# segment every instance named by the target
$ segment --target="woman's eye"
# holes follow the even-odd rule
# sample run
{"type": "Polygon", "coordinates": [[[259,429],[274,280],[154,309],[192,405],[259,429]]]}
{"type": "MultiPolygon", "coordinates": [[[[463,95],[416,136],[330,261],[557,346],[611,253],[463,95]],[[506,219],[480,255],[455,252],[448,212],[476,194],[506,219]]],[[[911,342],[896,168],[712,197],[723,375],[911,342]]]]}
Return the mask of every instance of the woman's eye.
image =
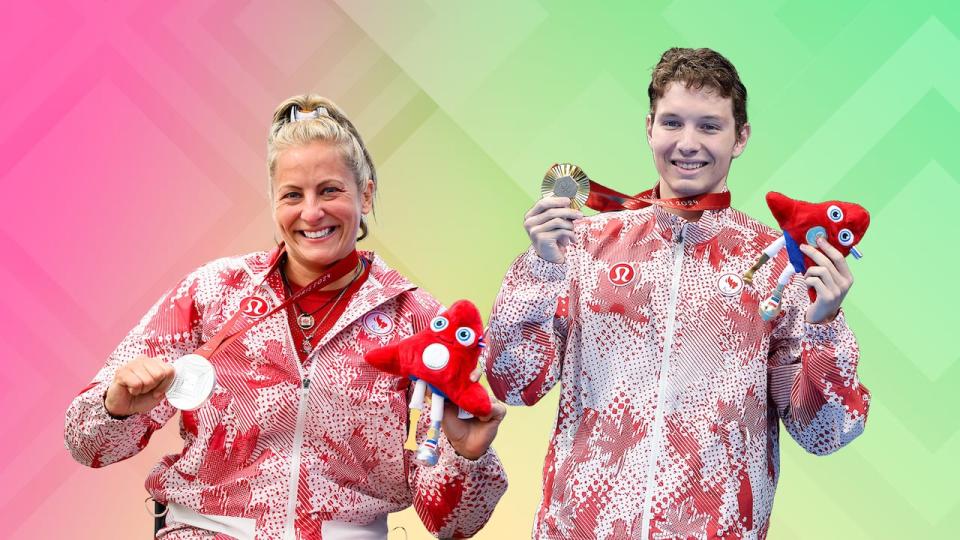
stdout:
{"type": "Polygon", "coordinates": [[[461,327],[457,329],[456,336],[457,341],[462,345],[469,346],[473,344],[476,336],[474,331],[470,328],[466,327],[461,327]]]}
{"type": "Polygon", "coordinates": [[[296,199],[300,197],[300,194],[296,192],[289,192],[282,195],[281,198],[285,200],[296,199]]]}

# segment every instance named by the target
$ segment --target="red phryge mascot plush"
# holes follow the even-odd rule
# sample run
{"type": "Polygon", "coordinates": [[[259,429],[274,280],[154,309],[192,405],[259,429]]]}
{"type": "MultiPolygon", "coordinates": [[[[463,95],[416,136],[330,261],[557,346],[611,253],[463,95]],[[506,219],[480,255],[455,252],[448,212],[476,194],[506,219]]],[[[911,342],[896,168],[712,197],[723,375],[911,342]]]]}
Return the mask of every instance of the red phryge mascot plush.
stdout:
{"type": "Polygon", "coordinates": [[[481,350],[484,346],[482,321],[478,309],[471,301],[461,300],[456,302],[445,312],[432,319],[429,327],[397,343],[368,352],[365,356],[366,361],[377,368],[392,374],[408,377],[415,382],[410,408],[423,409],[425,392],[429,384],[433,396],[431,403],[431,426],[426,439],[418,450],[416,462],[433,467],[438,459],[437,448],[445,397],[461,408],[460,418],[470,418],[469,414],[480,416],[491,415],[491,401],[485,389],[480,384],[470,380],[469,375],[476,367],[481,350]]]}
{"type": "MultiPolygon", "coordinates": [[[[799,243],[806,243],[816,248],[816,237],[822,237],[845,256],[851,253],[858,259],[863,255],[854,246],[861,241],[869,225],[870,219],[869,213],[861,206],[853,203],[834,201],[812,203],[791,199],[777,192],[769,192],[766,197],[767,204],[783,232],[782,236],[766,247],[757,263],[743,276],[746,283],[752,283],[753,275],[766,261],[776,256],[783,247],[787,248],[789,263],[779,277],[776,290],[770,297],[760,304],[760,313],[765,321],[771,320],[780,312],[783,291],[792,276],[796,273],[803,274],[813,262],[799,248],[799,243]]],[[[810,287],[809,292],[811,301],[815,300],[815,291],[810,287]]]]}

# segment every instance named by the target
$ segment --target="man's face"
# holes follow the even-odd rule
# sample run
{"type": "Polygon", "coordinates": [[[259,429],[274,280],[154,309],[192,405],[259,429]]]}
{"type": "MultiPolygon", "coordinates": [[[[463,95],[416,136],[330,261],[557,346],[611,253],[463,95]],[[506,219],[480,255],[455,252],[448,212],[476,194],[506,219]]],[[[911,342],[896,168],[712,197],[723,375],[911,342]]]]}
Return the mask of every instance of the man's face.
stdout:
{"type": "Polygon", "coordinates": [[[743,151],[750,133],[749,123],[742,126],[738,138],[734,120],[732,98],[724,98],[713,88],[687,88],[685,84],[673,82],[669,84],[663,96],[657,100],[654,115],[647,115],[647,137],[660,178],[660,194],[662,198],[682,197],[720,191],[725,182],[732,159],[740,155],[743,151]]]}

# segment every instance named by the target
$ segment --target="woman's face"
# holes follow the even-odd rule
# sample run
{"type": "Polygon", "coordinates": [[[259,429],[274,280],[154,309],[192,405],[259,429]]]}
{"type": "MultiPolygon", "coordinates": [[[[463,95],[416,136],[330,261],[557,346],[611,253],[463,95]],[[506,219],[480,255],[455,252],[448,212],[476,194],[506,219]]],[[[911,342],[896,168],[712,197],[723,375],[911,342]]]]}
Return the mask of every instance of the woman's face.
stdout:
{"type": "Polygon", "coordinates": [[[374,186],[372,180],[367,179],[361,192],[352,171],[344,161],[341,151],[335,146],[319,141],[304,146],[290,148],[278,153],[273,181],[274,220],[279,234],[285,243],[292,271],[305,277],[314,278],[355,249],[362,214],[367,214],[371,211],[374,186]]]}

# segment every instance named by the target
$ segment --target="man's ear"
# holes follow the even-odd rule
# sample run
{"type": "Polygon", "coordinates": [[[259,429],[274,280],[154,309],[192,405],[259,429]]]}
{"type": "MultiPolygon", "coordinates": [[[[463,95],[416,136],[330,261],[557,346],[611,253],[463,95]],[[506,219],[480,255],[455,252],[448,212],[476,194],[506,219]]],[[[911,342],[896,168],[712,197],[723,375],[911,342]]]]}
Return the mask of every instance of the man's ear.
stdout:
{"type": "Polygon", "coordinates": [[[737,140],[734,147],[732,156],[735,158],[740,156],[744,151],[751,133],[751,127],[749,123],[745,123],[740,129],[737,140]]]}
{"type": "Polygon", "coordinates": [[[652,131],[654,116],[654,112],[647,113],[646,120],[646,132],[648,145],[652,147],[652,131]]]}

